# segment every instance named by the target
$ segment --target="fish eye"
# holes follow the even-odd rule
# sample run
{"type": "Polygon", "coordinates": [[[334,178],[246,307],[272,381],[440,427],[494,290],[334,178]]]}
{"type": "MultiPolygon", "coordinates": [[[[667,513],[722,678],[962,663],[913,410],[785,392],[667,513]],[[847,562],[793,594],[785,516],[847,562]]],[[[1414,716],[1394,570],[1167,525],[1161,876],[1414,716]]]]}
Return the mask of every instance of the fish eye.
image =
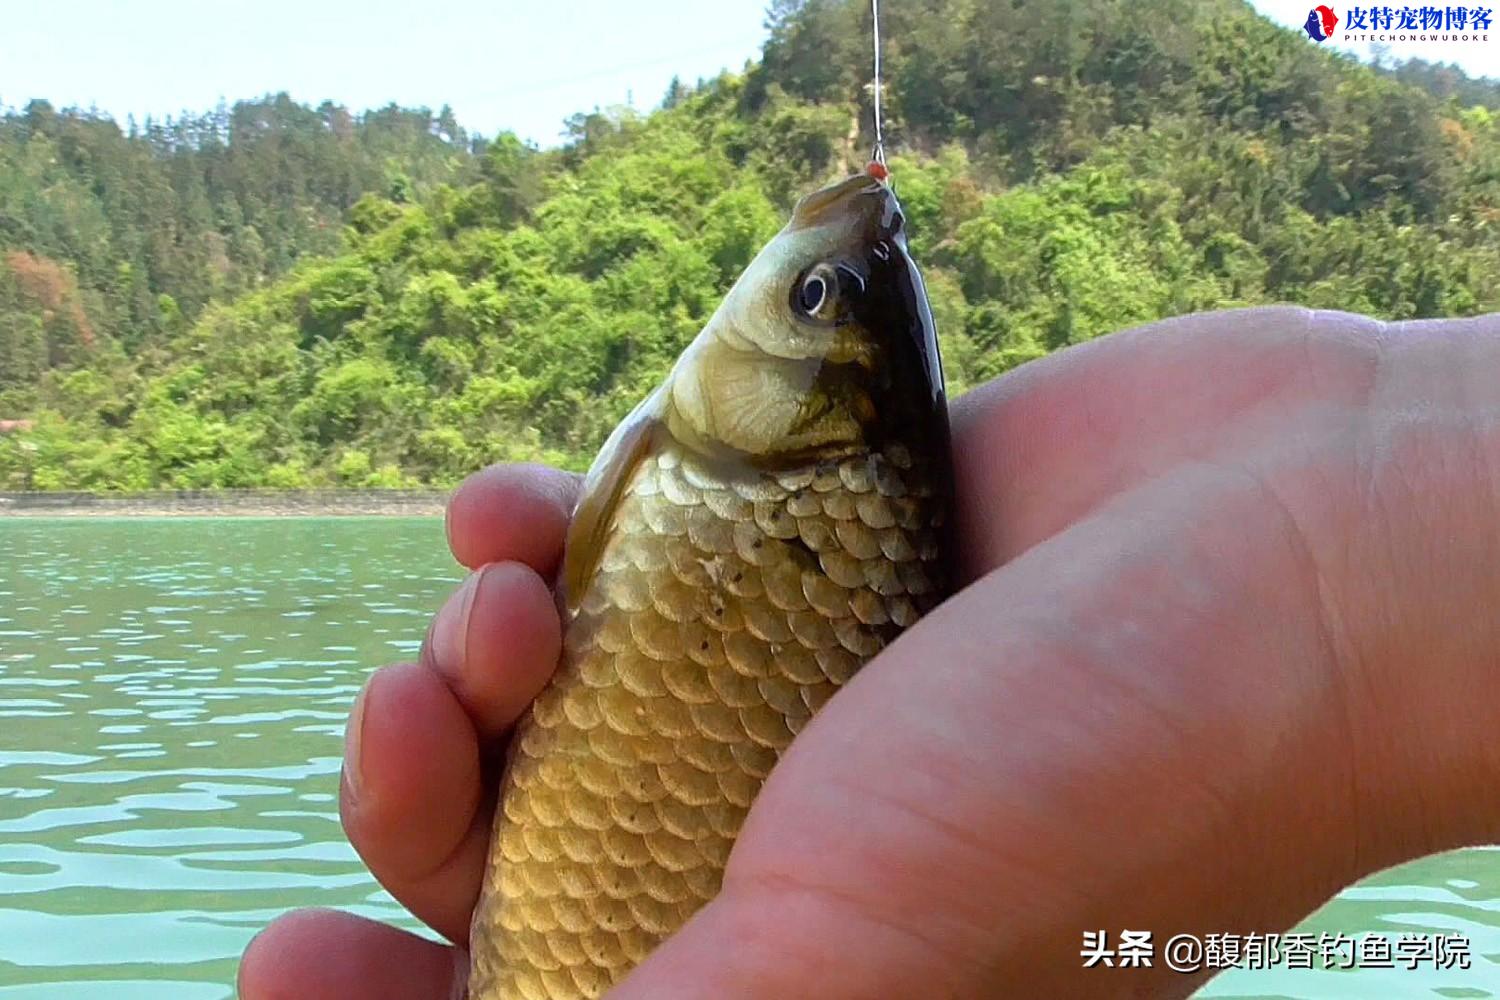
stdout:
{"type": "Polygon", "coordinates": [[[802,311],[807,314],[816,314],[822,305],[827,293],[827,283],[819,276],[814,274],[808,276],[804,281],[800,289],[798,302],[802,311]]]}
{"type": "Polygon", "coordinates": [[[840,293],[840,280],[836,270],[824,263],[819,263],[804,273],[794,286],[791,296],[791,303],[795,311],[805,318],[823,322],[833,322],[836,318],[840,293]]]}

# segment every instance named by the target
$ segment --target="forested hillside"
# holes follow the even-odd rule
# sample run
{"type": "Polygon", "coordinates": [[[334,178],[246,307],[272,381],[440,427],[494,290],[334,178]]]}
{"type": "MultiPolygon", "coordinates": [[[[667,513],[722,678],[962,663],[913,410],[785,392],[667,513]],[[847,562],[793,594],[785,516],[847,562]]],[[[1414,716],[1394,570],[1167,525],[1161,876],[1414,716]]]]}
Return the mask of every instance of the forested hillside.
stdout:
{"type": "MultiPolygon", "coordinates": [[[[173,136],[122,137],[109,123],[33,109],[0,125],[0,418],[29,418],[30,429],[0,436],[0,488],[53,488],[446,484],[489,461],[532,457],[581,467],[615,421],[656,381],[801,192],[860,163],[869,148],[868,5],[861,0],[776,0],[763,61],[697,87],[674,86],[657,112],[579,115],[566,148],[540,153],[507,136],[470,144],[451,122],[350,120],[276,101],[173,136]],[[110,199],[143,177],[163,193],[159,211],[135,199],[117,219],[110,199]],[[268,152],[256,112],[280,121],[318,123],[304,134],[289,126],[268,152]],[[128,149],[101,186],[96,151],[128,149]],[[269,181],[255,169],[273,161],[296,168],[269,181]]],[[[910,0],[887,7],[887,106],[894,172],[940,325],[950,383],[956,391],[1047,351],[1134,323],[1193,310],[1285,300],[1399,317],[1471,314],[1500,307],[1500,152],[1494,84],[1420,64],[1383,72],[1338,56],[1228,0],[910,0]]]]}
{"type": "Polygon", "coordinates": [[[98,114],[31,101],[22,111],[0,114],[0,389],[31,383],[50,366],[88,363],[96,346],[113,341],[128,350],[158,345],[198,317],[207,303],[230,300],[287,272],[300,259],[337,253],[347,211],[364,193],[377,192],[398,202],[413,201],[439,184],[478,179],[468,139],[446,108],[440,114],[392,107],[357,116],[331,102],[311,110],[282,95],[162,122],[120,125],[98,114]]]}

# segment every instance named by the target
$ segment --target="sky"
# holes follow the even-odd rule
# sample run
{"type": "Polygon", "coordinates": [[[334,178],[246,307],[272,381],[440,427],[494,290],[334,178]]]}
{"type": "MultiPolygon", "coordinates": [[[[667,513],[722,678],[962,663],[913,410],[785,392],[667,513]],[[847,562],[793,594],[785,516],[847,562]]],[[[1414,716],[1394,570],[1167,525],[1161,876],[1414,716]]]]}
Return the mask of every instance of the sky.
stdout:
{"type": "MultiPolygon", "coordinates": [[[[575,111],[630,103],[644,111],[657,103],[675,73],[690,82],[755,58],[765,37],[765,0],[350,0],[256,0],[253,4],[175,0],[0,0],[0,104],[17,108],[36,96],[62,106],[98,107],[123,123],[127,115],[162,117],[283,90],[311,105],[328,98],[358,111],[395,102],[405,106],[452,107],[461,125],[488,136],[507,128],[543,146],[559,141],[562,120],[575,111]]],[[[1488,42],[1444,43],[1392,42],[1388,54],[1457,62],[1472,74],[1500,76],[1499,29],[1488,42]]],[[[1300,29],[1311,0],[1255,0],[1258,10],[1280,22],[1300,29]]],[[[1369,45],[1345,46],[1368,58],[1369,45]]],[[[1331,4],[1343,19],[1346,5],[1331,4]]],[[[1338,31],[1327,44],[1341,45],[1338,31]]],[[[1486,0],[1451,0],[1472,5],[1486,0]]]]}
{"type": "Polygon", "coordinates": [[[358,111],[391,103],[437,109],[449,103],[463,127],[491,136],[504,128],[544,145],[557,143],[563,119],[574,112],[630,102],[645,110],[658,103],[676,72],[688,83],[756,56],[764,39],[764,0],[255,0],[248,4],[216,0],[0,0],[0,103],[14,108],[40,96],[59,106],[97,107],[123,122],[127,114],[162,116],[285,90],[298,100],[316,105],[327,98],[358,111]]]}

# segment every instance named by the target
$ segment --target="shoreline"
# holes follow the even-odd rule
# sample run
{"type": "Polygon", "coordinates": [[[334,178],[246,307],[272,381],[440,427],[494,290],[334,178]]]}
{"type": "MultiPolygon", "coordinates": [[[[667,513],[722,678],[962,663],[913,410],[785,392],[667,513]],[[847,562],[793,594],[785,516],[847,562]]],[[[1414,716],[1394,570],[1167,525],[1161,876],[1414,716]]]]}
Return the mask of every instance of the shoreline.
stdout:
{"type": "Polygon", "coordinates": [[[440,490],[257,490],[161,491],[131,494],[72,492],[0,493],[0,518],[174,517],[342,517],[443,516],[449,492],[440,490]]]}

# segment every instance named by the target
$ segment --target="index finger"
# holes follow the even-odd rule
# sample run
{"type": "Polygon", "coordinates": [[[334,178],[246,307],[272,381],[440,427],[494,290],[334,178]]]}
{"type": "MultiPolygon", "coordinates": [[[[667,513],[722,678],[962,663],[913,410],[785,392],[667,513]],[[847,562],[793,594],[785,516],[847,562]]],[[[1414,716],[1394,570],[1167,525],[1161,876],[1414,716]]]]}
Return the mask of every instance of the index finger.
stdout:
{"type": "Polygon", "coordinates": [[[578,475],[537,464],[507,464],[492,466],[467,478],[452,494],[446,512],[447,537],[455,559],[472,570],[491,562],[509,561],[525,563],[544,577],[550,576],[558,563],[581,479],[578,475]]]}

